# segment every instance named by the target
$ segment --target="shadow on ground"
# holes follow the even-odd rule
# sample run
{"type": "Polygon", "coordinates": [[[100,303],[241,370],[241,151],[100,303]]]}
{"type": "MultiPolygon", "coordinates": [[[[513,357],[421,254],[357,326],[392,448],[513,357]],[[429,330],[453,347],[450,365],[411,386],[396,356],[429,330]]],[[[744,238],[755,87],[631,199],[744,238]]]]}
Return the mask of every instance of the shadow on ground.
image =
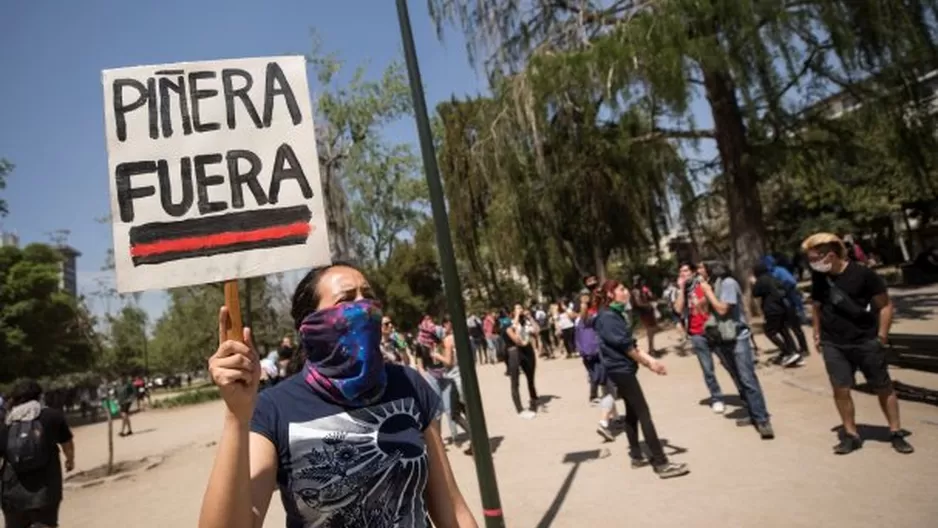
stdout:
{"type": "MultiPolygon", "coordinates": [[[[557,492],[554,499],[536,526],[540,528],[547,528],[551,526],[562,507],[575,479],[580,466],[584,463],[603,458],[607,458],[609,454],[608,449],[597,449],[585,451],[567,453],[561,463],[573,465],[568,473],[557,492]]],[[[686,453],[689,449],[673,445],[667,439],[661,438],[661,442],[667,457],[686,453]]],[[[650,457],[650,451],[643,441],[641,447],[646,457],[650,457]]]]}
{"type": "MultiPolygon", "coordinates": [[[[896,380],[893,384],[895,392],[900,400],[926,404],[938,407],[938,390],[907,384],[896,380]]],[[[875,396],[876,393],[867,382],[854,387],[854,390],[875,396]]]]}
{"type": "MultiPolygon", "coordinates": [[[[862,441],[874,441],[884,443],[890,443],[892,436],[888,426],[864,424],[857,424],[857,433],[862,441]]],[[[830,428],[831,432],[835,432],[839,438],[843,433],[844,429],[842,425],[837,425],[830,428]]],[[[899,430],[905,436],[910,436],[912,433],[905,429],[899,430]]]]}
{"type": "Polygon", "coordinates": [[[929,293],[915,293],[892,295],[892,301],[894,306],[895,318],[899,319],[927,320],[934,316],[935,308],[938,307],[938,296],[931,292],[929,293]]]}

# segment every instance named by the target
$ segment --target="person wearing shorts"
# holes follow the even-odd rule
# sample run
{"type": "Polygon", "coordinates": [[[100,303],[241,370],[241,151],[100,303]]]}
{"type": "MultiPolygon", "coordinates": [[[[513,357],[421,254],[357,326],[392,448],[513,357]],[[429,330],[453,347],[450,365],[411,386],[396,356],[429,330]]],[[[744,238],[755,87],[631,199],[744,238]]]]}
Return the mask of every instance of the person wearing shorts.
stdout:
{"type": "Polygon", "coordinates": [[[854,406],[851,390],[855,382],[855,373],[859,370],[878,397],[889,426],[892,447],[899,453],[910,454],[915,450],[905,439],[907,433],[901,428],[898,401],[887,367],[885,346],[887,342],[893,314],[893,308],[885,283],[875,271],[849,260],[844,242],[833,233],[817,233],[804,240],[802,247],[812,269],[813,328],[816,347],[821,350],[833,391],[835,403],[843,424],[843,435],[834,449],[835,454],[848,454],[863,446],[857,431],[854,406]]]}

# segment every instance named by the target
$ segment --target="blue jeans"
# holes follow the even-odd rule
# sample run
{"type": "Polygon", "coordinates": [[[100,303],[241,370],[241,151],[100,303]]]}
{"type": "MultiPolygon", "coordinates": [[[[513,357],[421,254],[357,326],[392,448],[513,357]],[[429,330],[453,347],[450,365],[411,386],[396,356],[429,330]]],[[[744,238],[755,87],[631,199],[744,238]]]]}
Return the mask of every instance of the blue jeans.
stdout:
{"type": "Polygon", "coordinates": [[[701,335],[690,335],[690,340],[694,351],[698,359],[702,369],[705,383],[711,396],[711,403],[723,401],[723,395],[719,384],[715,374],[714,367],[713,353],[705,337],[701,335]]]}
{"type": "Polygon", "coordinates": [[[741,396],[748,410],[751,420],[756,424],[768,423],[770,419],[764,395],[756,373],[754,355],[748,334],[746,338],[738,338],[735,344],[720,345],[725,365],[730,369],[741,396]]]}

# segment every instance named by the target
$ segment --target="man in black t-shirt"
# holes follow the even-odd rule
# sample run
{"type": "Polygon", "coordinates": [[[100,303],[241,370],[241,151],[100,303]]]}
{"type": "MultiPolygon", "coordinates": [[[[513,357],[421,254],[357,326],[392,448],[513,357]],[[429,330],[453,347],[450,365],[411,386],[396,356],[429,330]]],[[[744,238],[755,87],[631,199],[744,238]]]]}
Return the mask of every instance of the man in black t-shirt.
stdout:
{"type": "Polygon", "coordinates": [[[11,407],[7,418],[0,426],[0,459],[4,459],[2,466],[2,510],[6,528],[26,528],[35,526],[58,527],[58,513],[63,493],[63,478],[58,445],[65,454],[65,469],[70,472],[74,467],[74,446],[71,432],[61,411],[41,406],[40,401],[42,390],[35,380],[24,380],[16,384],[10,395],[11,407]]]}
{"type": "Polygon", "coordinates": [[[886,363],[885,348],[893,316],[893,307],[883,280],[871,269],[849,260],[844,242],[834,234],[818,233],[807,238],[801,245],[812,269],[812,290],[814,339],[817,347],[822,353],[833,390],[835,403],[843,423],[844,434],[839,444],[834,449],[836,454],[847,454],[862,446],[856,427],[854,405],[851,394],[855,372],[860,369],[869,384],[876,392],[890,428],[892,446],[897,452],[908,454],[915,451],[905,439],[906,433],[901,429],[897,396],[893,388],[886,363]]]}

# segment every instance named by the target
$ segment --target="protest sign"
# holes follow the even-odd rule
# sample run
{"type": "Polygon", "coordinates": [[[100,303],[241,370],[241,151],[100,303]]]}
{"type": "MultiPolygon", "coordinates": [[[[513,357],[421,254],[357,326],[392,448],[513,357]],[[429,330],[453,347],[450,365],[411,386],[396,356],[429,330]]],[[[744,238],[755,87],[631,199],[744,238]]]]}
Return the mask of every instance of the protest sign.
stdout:
{"type": "Polygon", "coordinates": [[[103,74],[111,210],[118,292],[132,292],[238,279],[326,264],[330,255],[304,57],[295,56],[182,63],[106,70],[103,74]]]}

